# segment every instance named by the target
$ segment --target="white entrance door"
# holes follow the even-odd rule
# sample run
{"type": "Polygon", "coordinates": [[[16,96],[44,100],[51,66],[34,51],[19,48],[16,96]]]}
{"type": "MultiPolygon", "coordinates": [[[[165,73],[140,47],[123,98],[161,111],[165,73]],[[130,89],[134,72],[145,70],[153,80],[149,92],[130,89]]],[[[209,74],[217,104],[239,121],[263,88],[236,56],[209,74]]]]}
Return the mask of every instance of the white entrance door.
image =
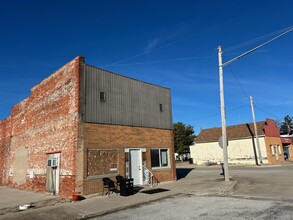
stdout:
{"type": "Polygon", "coordinates": [[[130,158],[130,175],[134,180],[134,185],[142,185],[142,179],[143,181],[142,174],[142,153],[141,149],[131,149],[129,150],[130,158]]]}

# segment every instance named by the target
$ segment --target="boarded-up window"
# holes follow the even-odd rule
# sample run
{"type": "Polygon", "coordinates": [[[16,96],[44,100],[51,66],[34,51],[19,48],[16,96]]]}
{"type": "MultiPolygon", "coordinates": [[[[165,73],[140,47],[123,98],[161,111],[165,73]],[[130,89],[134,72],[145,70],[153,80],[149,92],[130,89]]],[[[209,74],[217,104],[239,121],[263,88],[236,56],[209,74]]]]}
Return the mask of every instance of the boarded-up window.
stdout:
{"type": "Polygon", "coordinates": [[[88,149],[87,162],[88,171],[87,174],[89,176],[102,175],[107,174],[118,173],[118,153],[116,149],[88,149]]]}

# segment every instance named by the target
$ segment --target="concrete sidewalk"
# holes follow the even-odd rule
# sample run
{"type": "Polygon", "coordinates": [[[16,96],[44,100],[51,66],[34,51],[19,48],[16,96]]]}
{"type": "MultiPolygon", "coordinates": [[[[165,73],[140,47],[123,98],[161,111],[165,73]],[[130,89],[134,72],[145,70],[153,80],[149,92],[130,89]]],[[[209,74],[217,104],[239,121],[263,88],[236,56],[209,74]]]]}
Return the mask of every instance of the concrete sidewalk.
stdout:
{"type": "Polygon", "coordinates": [[[232,179],[229,183],[225,182],[223,177],[219,175],[220,173],[220,168],[207,173],[192,165],[187,166],[184,164],[181,168],[179,164],[177,171],[178,170],[180,174],[179,177],[184,177],[175,182],[171,182],[159,184],[155,189],[162,189],[157,192],[159,193],[147,194],[142,192],[151,189],[146,187],[133,195],[125,197],[121,196],[118,194],[111,194],[111,196],[88,196],[85,200],[74,202],[59,203],[53,206],[45,206],[41,208],[32,208],[25,211],[10,213],[0,216],[0,219],[83,219],[103,215],[111,212],[125,209],[145,204],[154,201],[182,194],[196,193],[201,194],[225,194],[231,190],[236,185],[236,181],[232,179]]]}

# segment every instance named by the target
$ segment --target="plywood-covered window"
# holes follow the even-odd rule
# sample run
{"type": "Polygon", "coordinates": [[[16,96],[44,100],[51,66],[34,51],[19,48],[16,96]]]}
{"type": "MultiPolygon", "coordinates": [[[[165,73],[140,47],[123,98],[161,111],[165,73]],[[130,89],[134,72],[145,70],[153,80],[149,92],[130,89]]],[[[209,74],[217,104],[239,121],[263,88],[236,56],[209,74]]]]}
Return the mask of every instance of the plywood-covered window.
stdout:
{"type": "Polygon", "coordinates": [[[87,176],[93,176],[102,175],[113,174],[118,173],[118,151],[115,149],[88,149],[87,156],[87,176]]]}

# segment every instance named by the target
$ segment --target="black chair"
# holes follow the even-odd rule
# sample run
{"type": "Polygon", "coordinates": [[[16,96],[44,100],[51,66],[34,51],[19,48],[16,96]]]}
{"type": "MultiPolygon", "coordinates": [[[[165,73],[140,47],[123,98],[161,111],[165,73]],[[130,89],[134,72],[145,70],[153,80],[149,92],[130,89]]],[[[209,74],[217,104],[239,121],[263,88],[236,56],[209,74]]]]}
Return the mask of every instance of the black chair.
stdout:
{"type": "Polygon", "coordinates": [[[106,196],[108,193],[108,196],[110,196],[110,192],[116,192],[116,186],[114,181],[107,177],[106,177],[102,179],[103,183],[103,189],[102,195],[103,197],[105,188],[107,189],[106,196]]]}
{"type": "Polygon", "coordinates": [[[116,178],[116,182],[118,187],[119,187],[119,191],[120,189],[121,178],[122,180],[124,177],[120,175],[118,175],[114,178],[116,178]]]}

